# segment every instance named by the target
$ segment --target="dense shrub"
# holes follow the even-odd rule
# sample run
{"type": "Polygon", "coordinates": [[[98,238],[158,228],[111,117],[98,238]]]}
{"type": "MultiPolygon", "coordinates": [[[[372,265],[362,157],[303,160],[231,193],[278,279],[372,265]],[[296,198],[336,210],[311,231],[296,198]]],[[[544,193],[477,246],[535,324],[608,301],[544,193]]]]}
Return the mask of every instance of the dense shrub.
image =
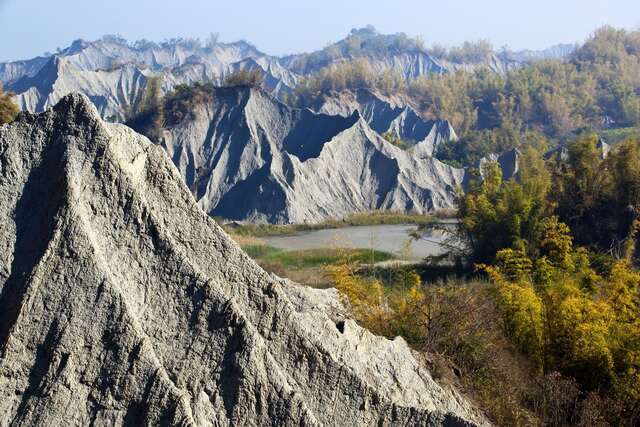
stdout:
{"type": "Polygon", "coordinates": [[[215,87],[212,83],[195,83],[191,85],[177,85],[172,92],[161,97],[161,80],[155,77],[148,80],[140,101],[129,114],[126,124],[155,142],[161,141],[165,127],[174,126],[185,120],[192,118],[197,106],[213,102],[215,87]]]}
{"type": "MultiPolygon", "coordinates": [[[[558,371],[569,378],[574,378],[581,391],[597,392],[614,401],[622,408],[618,422],[622,425],[635,425],[639,421],[640,375],[638,371],[640,328],[640,274],[625,260],[617,262],[607,277],[600,276],[591,268],[585,251],[573,248],[567,227],[554,220],[556,225],[545,228],[542,244],[549,244],[555,248],[548,253],[541,252],[537,259],[532,259],[514,276],[513,265],[523,265],[521,260],[528,258],[523,252],[506,248],[498,253],[496,265],[484,267],[498,286],[498,299],[507,335],[534,361],[542,372],[558,371]]],[[[567,416],[563,415],[565,426],[570,424],[567,416]]]]}
{"type": "Polygon", "coordinates": [[[133,106],[127,114],[126,124],[138,132],[146,136],[151,140],[158,143],[162,137],[165,123],[164,114],[164,107],[162,97],[162,81],[160,77],[154,76],[147,80],[138,103],[133,106]]]}
{"type": "Polygon", "coordinates": [[[4,92],[1,85],[0,88],[0,125],[6,123],[12,122],[19,113],[19,109],[12,99],[13,94],[8,92],[4,92]]]}
{"type": "Polygon", "coordinates": [[[227,75],[224,79],[223,86],[231,87],[236,86],[248,86],[259,87],[263,84],[264,78],[263,73],[259,70],[255,69],[251,70],[246,70],[242,69],[227,75]]]}
{"type": "Polygon", "coordinates": [[[622,257],[634,235],[636,230],[636,222],[640,213],[640,140],[630,139],[617,146],[605,158],[597,137],[591,136],[577,139],[567,145],[568,157],[565,161],[558,159],[552,162],[554,175],[551,202],[560,218],[570,226],[577,242],[600,252],[622,257]]]}
{"type": "Polygon", "coordinates": [[[172,126],[178,124],[184,120],[192,117],[197,106],[210,103],[214,101],[215,86],[211,83],[196,83],[192,85],[177,85],[172,92],[167,95],[164,100],[164,108],[167,126],[172,126]]]}

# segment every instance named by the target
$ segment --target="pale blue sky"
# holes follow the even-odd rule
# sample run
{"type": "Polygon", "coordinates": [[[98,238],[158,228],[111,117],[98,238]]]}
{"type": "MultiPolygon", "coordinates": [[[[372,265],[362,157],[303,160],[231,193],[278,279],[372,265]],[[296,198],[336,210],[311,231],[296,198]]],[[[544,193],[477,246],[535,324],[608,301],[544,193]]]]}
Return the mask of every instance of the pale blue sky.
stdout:
{"type": "Polygon", "coordinates": [[[547,47],[556,43],[581,41],[596,28],[605,24],[628,28],[640,28],[640,0],[438,0],[222,0],[0,0],[0,61],[27,58],[68,45],[76,38],[94,39],[104,34],[118,33],[130,40],[143,38],[158,41],[173,37],[205,37],[212,32],[219,32],[223,42],[246,38],[268,53],[282,54],[313,50],[344,37],[351,28],[371,24],[384,33],[405,32],[412,36],[421,35],[428,44],[456,45],[465,40],[488,39],[497,47],[508,44],[513,49],[547,47]]]}

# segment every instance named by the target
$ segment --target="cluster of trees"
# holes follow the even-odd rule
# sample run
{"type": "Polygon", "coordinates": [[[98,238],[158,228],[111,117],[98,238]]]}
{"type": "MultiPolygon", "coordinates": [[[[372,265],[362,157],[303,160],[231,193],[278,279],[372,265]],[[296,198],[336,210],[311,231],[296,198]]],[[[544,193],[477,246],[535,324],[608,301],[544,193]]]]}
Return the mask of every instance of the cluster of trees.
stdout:
{"type": "Polygon", "coordinates": [[[527,255],[535,259],[539,256],[537,250],[543,221],[552,216],[556,216],[571,229],[575,242],[593,252],[620,259],[629,247],[636,244],[635,230],[640,213],[640,140],[629,139],[608,152],[595,135],[577,138],[545,161],[540,151],[531,146],[523,151],[517,180],[502,181],[500,167],[495,163],[486,165],[482,179],[472,180],[467,193],[459,197],[458,203],[460,222],[457,236],[467,248],[471,263],[492,264],[501,249],[518,248],[526,250],[527,255]]]}
{"type": "Polygon", "coordinates": [[[413,146],[413,145],[397,136],[395,132],[391,131],[389,131],[382,134],[382,137],[392,144],[404,150],[406,150],[413,146]]]}
{"type": "MultiPolygon", "coordinates": [[[[628,245],[636,243],[634,237],[636,222],[640,213],[640,144],[637,139],[630,139],[616,146],[609,153],[594,136],[581,138],[568,144],[566,148],[566,159],[552,162],[552,187],[550,199],[556,213],[572,230],[576,243],[586,246],[595,251],[608,254],[615,257],[621,257],[628,245]]],[[[638,255],[633,253],[635,259],[638,255]]]]}
{"type": "Polygon", "coordinates": [[[366,59],[360,58],[352,61],[343,62],[321,69],[318,73],[307,78],[301,78],[296,87],[292,103],[301,107],[314,105],[325,96],[331,92],[337,92],[346,90],[367,89],[373,89],[389,95],[405,92],[406,81],[399,73],[389,70],[377,73],[366,59]]]}
{"type": "MultiPolygon", "coordinates": [[[[197,82],[189,85],[181,84],[174,87],[172,91],[163,96],[162,77],[155,76],[148,79],[136,103],[130,107],[126,114],[125,124],[155,142],[160,142],[166,127],[176,125],[187,119],[192,118],[197,106],[213,102],[216,86],[213,82],[197,82]]],[[[246,70],[242,69],[226,75],[222,83],[222,87],[247,86],[261,87],[264,79],[263,73],[258,70],[246,70]]]]}
{"type": "Polygon", "coordinates": [[[358,267],[345,258],[344,262],[328,267],[328,273],[337,290],[346,298],[356,319],[364,326],[377,334],[392,338],[400,335],[413,347],[422,351],[454,355],[459,359],[468,356],[469,349],[465,347],[473,341],[480,341],[487,332],[488,323],[493,316],[491,304],[470,286],[464,288],[442,284],[427,288],[423,286],[420,276],[410,268],[400,268],[393,273],[391,278],[383,281],[378,278],[364,276],[358,271],[358,267]]]}
{"type": "MultiPolygon", "coordinates": [[[[480,66],[473,72],[463,71],[441,74],[424,75],[409,81],[391,70],[381,74],[373,71],[366,58],[361,55],[346,55],[353,60],[329,65],[310,78],[303,80],[297,89],[297,104],[311,105],[327,91],[366,88],[392,94],[401,94],[425,116],[443,118],[450,121],[461,138],[441,146],[436,155],[440,159],[467,165],[472,164],[488,153],[514,148],[523,141],[538,139],[561,141],[586,131],[638,126],[640,121],[640,31],[630,31],[604,27],[597,31],[567,59],[533,61],[501,75],[480,66]]],[[[459,48],[447,51],[437,47],[438,55],[450,55],[452,60],[478,62],[492,53],[490,45],[480,42],[466,44],[459,48]]]]}
{"type": "Polygon", "coordinates": [[[19,109],[12,99],[13,94],[9,92],[4,92],[0,84],[0,125],[3,124],[12,122],[15,119],[19,112],[19,109]]]}
{"type": "MultiPolygon", "coordinates": [[[[363,326],[388,337],[403,336],[414,348],[443,356],[463,373],[459,378],[498,425],[637,425],[640,420],[640,279],[639,264],[640,194],[640,140],[628,140],[606,153],[595,136],[584,136],[569,143],[564,150],[546,160],[535,146],[524,148],[517,177],[503,181],[498,164],[486,163],[465,194],[459,195],[458,225],[450,245],[459,248],[467,263],[490,281],[469,281],[424,283],[410,270],[400,269],[390,281],[364,275],[349,263],[329,268],[334,284],[351,305],[354,315],[363,326]]],[[[436,373],[449,370],[445,367],[433,367],[436,373]]]]}
{"type": "Polygon", "coordinates": [[[228,87],[240,86],[244,86],[261,87],[264,81],[264,74],[260,70],[256,69],[249,70],[241,69],[229,74],[224,78],[223,82],[223,86],[228,87]]]}
{"type": "Polygon", "coordinates": [[[165,126],[165,113],[162,92],[162,79],[156,76],[149,78],[146,82],[140,98],[137,103],[131,106],[126,114],[126,119],[125,124],[140,133],[148,137],[151,141],[158,142],[161,140],[163,131],[165,126]]]}
{"type": "MultiPolygon", "coordinates": [[[[592,266],[587,252],[573,246],[570,228],[553,216],[543,219],[540,236],[541,240],[536,242],[539,257],[532,257],[522,248],[503,249],[496,254],[496,264],[484,267],[497,287],[496,294],[505,333],[535,365],[541,373],[559,372],[568,378],[574,379],[585,397],[591,392],[611,402],[611,408],[617,408],[618,425],[636,425],[640,420],[640,274],[625,260],[615,261],[608,274],[599,274],[592,266]]],[[[564,424],[572,424],[574,414],[568,413],[564,424]]]]}
{"type": "Polygon", "coordinates": [[[169,126],[174,126],[192,117],[197,106],[213,102],[215,90],[214,83],[195,83],[191,85],[182,84],[174,87],[173,91],[163,96],[162,91],[162,81],[160,77],[152,77],[147,82],[140,100],[131,110],[126,121],[127,126],[148,137],[151,141],[158,142],[162,140],[164,129],[169,126]]]}
{"type": "MultiPolygon", "coordinates": [[[[385,282],[377,277],[365,274],[346,259],[346,262],[328,267],[330,277],[338,290],[348,303],[359,324],[375,333],[392,339],[400,335],[415,349],[426,353],[432,375],[449,383],[457,383],[469,393],[496,425],[508,426],[539,425],[561,426],[634,425],[636,415],[628,411],[635,403],[619,397],[619,393],[636,393],[633,376],[626,376],[614,393],[607,389],[597,390],[584,386],[567,374],[562,374],[551,365],[540,366],[538,355],[523,358],[522,353],[529,355],[518,340],[535,336],[528,329],[540,326],[542,320],[531,316],[530,310],[539,315],[541,311],[536,304],[527,305],[519,299],[511,298],[510,289],[502,282],[496,283],[477,280],[469,282],[457,281],[426,283],[411,269],[399,268],[385,282]],[[512,321],[518,326],[514,335],[512,321]],[[526,323],[531,319],[533,326],[526,323]]],[[[631,362],[615,369],[621,370],[632,365],[632,354],[624,353],[625,345],[614,340],[619,339],[627,340],[630,336],[617,334],[609,336],[611,345],[606,351],[614,351],[631,362]]],[[[615,279],[618,285],[630,277],[618,275],[615,279]]],[[[583,336],[574,335],[574,342],[582,343],[583,336]]],[[[575,323],[567,323],[565,332],[570,332],[575,323]]]]}
{"type": "Polygon", "coordinates": [[[514,135],[508,147],[498,144],[498,148],[509,148],[520,143],[523,135],[533,133],[544,135],[547,139],[560,140],[587,130],[598,130],[613,127],[631,127],[640,125],[640,33],[604,27],[595,32],[585,44],[578,48],[568,60],[548,60],[534,62],[501,76],[481,71],[473,74],[463,73],[421,78],[412,83],[412,94],[428,114],[444,117],[451,117],[462,138],[458,141],[443,146],[437,155],[444,160],[470,160],[455,156],[474,148],[481,153],[496,148],[495,141],[507,132],[514,135]]]}
{"type": "Polygon", "coordinates": [[[605,156],[597,137],[581,137],[567,146],[567,151],[545,162],[532,147],[527,150],[518,179],[503,181],[499,167],[491,163],[484,172],[484,180],[476,182],[466,194],[460,197],[458,238],[467,246],[471,260],[487,272],[497,287],[496,296],[506,334],[543,373],[556,372],[575,380],[584,397],[596,392],[618,409],[616,415],[630,426],[640,421],[640,273],[636,270],[640,205],[640,141],[628,140],[605,156]]]}
{"type": "Polygon", "coordinates": [[[537,61],[499,76],[480,71],[474,74],[444,75],[413,82],[414,97],[421,102],[428,113],[445,117],[451,116],[460,129],[461,140],[450,144],[458,147],[444,147],[437,155],[446,160],[458,160],[453,153],[483,148],[482,140],[488,141],[487,150],[492,148],[492,142],[508,133],[516,135],[500,148],[511,148],[519,142],[517,136],[527,132],[542,134],[548,139],[561,140],[588,130],[599,130],[611,127],[632,127],[640,125],[640,33],[604,27],[599,30],[567,60],[553,60],[537,61]],[[456,114],[472,118],[465,121],[457,120],[456,114]],[[468,111],[475,111],[477,116],[468,115],[468,111]]]}

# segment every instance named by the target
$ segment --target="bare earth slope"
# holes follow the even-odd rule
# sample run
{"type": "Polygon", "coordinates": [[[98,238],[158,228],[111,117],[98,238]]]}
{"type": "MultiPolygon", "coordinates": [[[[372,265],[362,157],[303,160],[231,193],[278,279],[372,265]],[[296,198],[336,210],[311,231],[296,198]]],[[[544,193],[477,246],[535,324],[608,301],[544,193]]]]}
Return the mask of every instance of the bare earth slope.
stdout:
{"type": "Polygon", "coordinates": [[[413,153],[427,157],[431,157],[439,144],[452,140],[456,140],[457,136],[451,124],[445,119],[427,120],[422,117],[410,106],[405,104],[403,99],[384,96],[366,89],[352,90],[326,94],[314,109],[319,112],[328,114],[349,116],[357,110],[373,130],[381,134],[391,132],[404,141],[414,146],[413,153]]]}
{"type": "Polygon", "coordinates": [[[456,188],[463,183],[465,171],[446,165],[420,151],[420,144],[406,151],[391,144],[374,131],[356,110],[350,116],[330,115],[288,107],[260,89],[245,87],[217,89],[210,104],[199,106],[193,113],[193,117],[169,129],[166,133],[163,145],[177,166],[202,207],[207,213],[233,219],[263,220],[274,223],[316,222],[329,218],[340,218],[354,213],[381,209],[421,213],[453,206],[456,188]]]}
{"type": "Polygon", "coordinates": [[[76,94],[64,98],[54,109],[39,115],[22,115],[16,123],[0,127],[0,425],[306,425],[437,425],[460,426],[485,422],[459,394],[437,385],[401,339],[391,341],[376,337],[341,316],[335,292],[304,289],[267,274],[251,261],[198,206],[164,151],[126,127],[102,122],[88,99],[76,94]]]}

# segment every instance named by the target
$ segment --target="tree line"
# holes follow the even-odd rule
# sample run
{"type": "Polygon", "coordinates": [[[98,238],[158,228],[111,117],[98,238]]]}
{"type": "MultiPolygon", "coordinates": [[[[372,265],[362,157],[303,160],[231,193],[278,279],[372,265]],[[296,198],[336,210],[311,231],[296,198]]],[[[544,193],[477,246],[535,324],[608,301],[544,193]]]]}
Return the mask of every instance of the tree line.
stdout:
{"type": "MultiPolygon", "coordinates": [[[[296,104],[301,105],[313,105],[329,92],[364,88],[379,91],[383,94],[403,95],[409,103],[427,117],[448,119],[462,138],[442,146],[436,154],[439,158],[460,165],[471,165],[487,153],[503,151],[517,146],[524,141],[541,140],[562,141],[588,131],[637,126],[640,122],[640,32],[603,27],[597,31],[567,59],[533,61],[508,71],[503,75],[493,72],[482,66],[476,66],[473,72],[465,71],[424,75],[409,81],[395,71],[375,72],[365,56],[327,66],[316,74],[302,80],[296,89],[296,104]]],[[[484,48],[468,46],[469,50],[482,56],[484,48]]]]}

